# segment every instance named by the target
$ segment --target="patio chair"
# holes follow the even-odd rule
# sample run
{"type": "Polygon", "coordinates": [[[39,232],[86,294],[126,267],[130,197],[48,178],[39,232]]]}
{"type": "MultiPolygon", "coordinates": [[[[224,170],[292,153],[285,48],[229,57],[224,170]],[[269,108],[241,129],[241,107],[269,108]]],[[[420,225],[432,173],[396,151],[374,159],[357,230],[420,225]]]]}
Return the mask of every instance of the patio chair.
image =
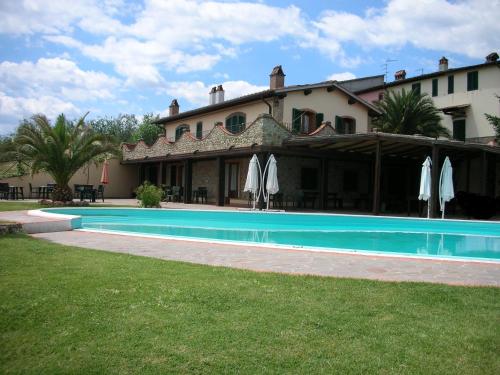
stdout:
{"type": "Polygon", "coordinates": [[[201,200],[201,203],[207,203],[207,187],[198,187],[198,188],[195,193],[195,199],[196,203],[199,203],[199,200],[201,200]]]}
{"type": "Polygon", "coordinates": [[[40,198],[39,195],[39,188],[37,187],[33,188],[32,184],[30,182],[29,184],[29,198],[32,199],[36,194],[36,198],[40,198]]]}
{"type": "Polygon", "coordinates": [[[102,185],[98,185],[98,187],[95,192],[95,199],[99,199],[99,197],[101,198],[104,203],[104,185],[100,184],[102,185]]]}
{"type": "Polygon", "coordinates": [[[275,193],[277,194],[272,194],[269,196],[270,204],[271,207],[274,208],[284,209],[283,198],[283,193],[275,193]]]}
{"type": "Polygon", "coordinates": [[[180,202],[182,193],[181,191],[181,187],[179,186],[173,186],[172,189],[172,201],[176,202],[180,202]]]}

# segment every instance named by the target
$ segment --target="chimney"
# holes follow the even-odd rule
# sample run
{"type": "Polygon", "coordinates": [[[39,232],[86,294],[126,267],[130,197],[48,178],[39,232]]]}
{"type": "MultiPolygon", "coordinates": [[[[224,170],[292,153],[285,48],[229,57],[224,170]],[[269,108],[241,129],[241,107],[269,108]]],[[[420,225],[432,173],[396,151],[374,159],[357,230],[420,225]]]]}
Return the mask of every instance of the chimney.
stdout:
{"type": "Polygon", "coordinates": [[[270,75],[270,89],[272,90],[282,88],[284,87],[285,79],[285,75],[282,69],[282,65],[279,65],[274,67],[270,75]]]}
{"type": "Polygon", "coordinates": [[[215,98],[216,96],[216,103],[222,103],[224,100],[224,90],[222,86],[223,85],[218,85],[216,89],[215,98]]]}
{"type": "Polygon", "coordinates": [[[404,70],[400,70],[395,73],[395,79],[396,81],[400,80],[404,80],[406,77],[406,71],[404,70]]]}
{"type": "Polygon", "coordinates": [[[179,105],[176,99],[173,99],[169,107],[169,116],[174,116],[179,114],[179,105]]]}
{"type": "Polygon", "coordinates": [[[209,94],[209,105],[212,105],[216,103],[216,88],[214,85],[211,90],[209,94]]]}
{"type": "Polygon", "coordinates": [[[448,70],[448,60],[447,58],[443,56],[439,61],[439,70],[440,72],[448,70]]]}
{"type": "Polygon", "coordinates": [[[489,62],[496,62],[498,60],[499,56],[496,52],[494,52],[490,53],[490,54],[486,56],[486,60],[487,64],[489,62]]]}

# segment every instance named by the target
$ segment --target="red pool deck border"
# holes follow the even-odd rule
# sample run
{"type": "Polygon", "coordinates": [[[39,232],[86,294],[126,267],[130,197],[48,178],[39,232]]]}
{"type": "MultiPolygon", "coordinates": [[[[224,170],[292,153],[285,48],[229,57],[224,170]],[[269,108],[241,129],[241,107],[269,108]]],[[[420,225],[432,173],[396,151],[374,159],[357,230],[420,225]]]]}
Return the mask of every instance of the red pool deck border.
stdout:
{"type": "Polygon", "coordinates": [[[500,263],[487,263],[440,259],[424,259],[390,256],[345,253],[316,252],[298,249],[289,249],[203,242],[163,238],[149,238],[137,236],[68,230],[67,224],[61,224],[53,219],[28,215],[26,211],[0,212],[0,220],[4,220],[21,222],[25,228],[37,228],[31,232],[34,237],[72,246],[150,257],[167,260],[179,261],[216,266],[222,266],[264,272],[271,272],[391,281],[426,282],[473,286],[491,286],[500,287],[500,263]],[[41,234],[47,226],[51,230],[41,234]],[[64,229],[57,230],[58,225],[63,225],[64,229]]]}
{"type": "Polygon", "coordinates": [[[34,234],[34,237],[67,245],[155,258],[216,266],[222,266],[264,272],[275,272],[282,273],[391,281],[427,282],[469,286],[491,286],[500,287],[500,264],[393,257],[370,255],[317,252],[226,244],[200,242],[138,237],[114,234],[79,231],[34,234]]]}

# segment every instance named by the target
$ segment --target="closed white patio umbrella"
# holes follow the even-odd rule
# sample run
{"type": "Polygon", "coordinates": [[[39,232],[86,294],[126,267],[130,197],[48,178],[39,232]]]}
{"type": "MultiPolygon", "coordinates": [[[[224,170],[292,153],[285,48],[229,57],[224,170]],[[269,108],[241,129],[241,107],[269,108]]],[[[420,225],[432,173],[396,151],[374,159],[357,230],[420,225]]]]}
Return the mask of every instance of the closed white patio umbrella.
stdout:
{"type": "Polygon", "coordinates": [[[431,157],[427,157],[422,165],[420,184],[419,194],[418,199],[420,200],[427,201],[427,206],[428,210],[427,217],[428,219],[430,216],[430,207],[429,200],[431,196],[431,168],[432,162],[430,158],[431,157]]]}
{"type": "Polygon", "coordinates": [[[444,220],[446,202],[448,202],[454,198],[453,177],[453,172],[451,163],[448,157],[446,157],[441,170],[439,185],[439,190],[440,208],[442,212],[442,217],[444,220]]]}
{"type": "Polygon", "coordinates": [[[244,192],[249,192],[253,194],[253,209],[255,209],[256,203],[258,196],[258,192],[260,191],[259,187],[260,169],[260,165],[257,156],[254,154],[250,161],[248,170],[247,177],[244,189],[244,192]]]}
{"type": "MultiPolygon", "coordinates": [[[[276,194],[279,190],[278,178],[277,173],[277,162],[273,154],[271,154],[266,166],[267,172],[266,188],[267,194],[266,198],[267,202],[267,209],[269,209],[269,198],[270,194],[276,194]]],[[[266,172],[264,170],[264,175],[266,172]]]]}

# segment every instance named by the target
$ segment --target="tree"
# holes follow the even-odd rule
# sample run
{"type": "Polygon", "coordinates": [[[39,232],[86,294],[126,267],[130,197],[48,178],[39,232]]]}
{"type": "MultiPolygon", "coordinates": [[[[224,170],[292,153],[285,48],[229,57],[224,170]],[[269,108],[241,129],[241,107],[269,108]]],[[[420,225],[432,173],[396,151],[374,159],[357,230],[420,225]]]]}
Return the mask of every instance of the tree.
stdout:
{"type": "MultiPolygon", "coordinates": [[[[500,117],[493,115],[484,113],[487,120],[493,127],[495,131],[495,135],[496,141],[500,141],[500,117]]],[[[500,97],[499,95],[495,95],[497,99],[499,99],[500,101],[500,97]]]]}
{"type": "Polygon", "coordinates": [[[445,127],[441,125],[441,118],[440,111],[435,107],[431,98],[426,94],[421,94],[413,90],[407,91],[403,88],[400,92],[388,91],[382,100],[375,104],[382,113],[379,117],[374,120],[374,125],[384,132],[399,134],[406,134],[410,135],[419,134],[431,137],[450,136],[450,132],[445,127]]]}
{"type": "Polygon", "coordinates": [[[103,134],[115,137],[118,142],[132,142],[134,134],[137,130],[138,124],[137,118],[133,115],[125,114],[119,114],[116,118],[110,117],[106,117],[93,120],[89,121],[89,125],[97,132],[103,134]]]}
{"type": "Polygon", "coordinates": [[[485,116],[487,120],[493,127],[495,131],[495,137],[497,141],[500,141],[500,117],[488,114],[485,114],[485,116]]]}
{"type": "Polygon", "coordinates": [[[159,119],[159,115],[153,115],[152,112],[144,115],[142,121],[135,132],[134,131],[133,140],[136,142],[142,140],[148,145],[152,145],[164,131],[163,126],[152,123],[159,119]]]}
{"type": "Polygon", "coordinates": [[[68,121],[62,113],[57,119],[53,127],[44,115],[35,115],[28,121],[24,121],[20,126],[14,139],[15,150],[9,153],[11,160],[23,160],[31,171],[32,175],[42,170],[49,174],[54,180],[56,185],[51,198],[55,201],[72,201],[72,191],[68,185],[71,178],[77,171],[87,163],[105,154],[118,154],[119,150],[114,139],[107,135],[98,133],[85,123],[85,116],[74,122],[68,121]]]}

